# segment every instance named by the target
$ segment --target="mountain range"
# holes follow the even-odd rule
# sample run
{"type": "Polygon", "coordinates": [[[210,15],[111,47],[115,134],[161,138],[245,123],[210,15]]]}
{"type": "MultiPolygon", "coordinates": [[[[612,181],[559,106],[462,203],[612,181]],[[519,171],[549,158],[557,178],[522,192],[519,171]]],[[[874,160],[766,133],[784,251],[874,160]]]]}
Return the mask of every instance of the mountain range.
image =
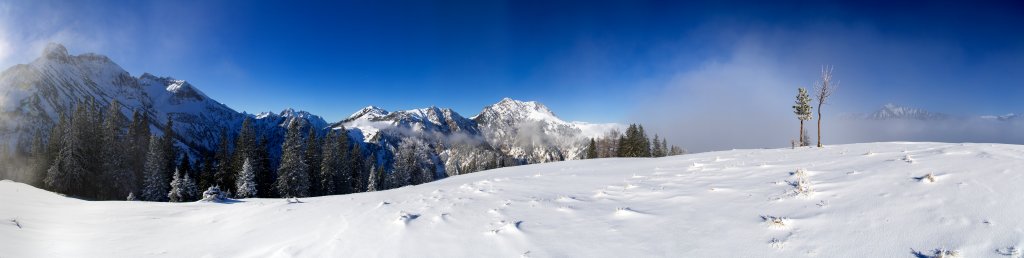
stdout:
{"type": "Polygon", "coordinates": [[[597,124],[563,121],[541,103],[506,98],[483,109],[480,113],[468,118],[448,108],[431,107],[391,112],[372,106],[361,109],[342,121],[330,122],[309,112],[287,109],[277,113],[264,112],[255,115],[237,111],[211,98],[187,81],[145,73],[137,77],[131,75],[106,56],[91,53],[71,55],[64,46],[50,43],[36,60],[30,63],[15,65],[0,73],[0,142],[7,143],[7,148],[25,148],[33,134],[51,127],[57,122],[60,112],[69,112],[73,106],[91,97],[104,107],[115,100],[121,103],[123,114],[128,115],[137,110],[143,112],[150,118],[151,130],[156,134],[162,134],[162,126],[167,119],[172,120],[177,145],[192,155],[208,153],[215,149],[223,136],[234,137],[244,119],[249,118],[257,131],[269,140],[272,154],[279,153],[286,125],[294,120],[320,131],[345,129],[348,135],[382,158],[390,155],[402,141],[414,140],[435,150],[433,159],[441,161],[441,170],[453,175],[482,162],[524,164],[581,158],[588,139],[611,129],[623,128],[618,124],[597,124]]]}

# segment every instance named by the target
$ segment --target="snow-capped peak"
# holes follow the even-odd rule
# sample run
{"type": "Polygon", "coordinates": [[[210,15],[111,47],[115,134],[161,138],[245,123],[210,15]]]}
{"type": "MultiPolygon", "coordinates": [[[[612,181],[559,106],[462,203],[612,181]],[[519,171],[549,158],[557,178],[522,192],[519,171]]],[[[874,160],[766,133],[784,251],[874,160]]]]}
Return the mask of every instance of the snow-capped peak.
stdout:
{"type": "Polygon", "coordinates": [[[545,121],[559,123],[566,123],[556,116],[549,108],[542,104],[535,101],[520,101],[505,97],[497,103],[486,107],[480,114],[471,118],[475,120],[482,115],[496,115],[513,119],[520,120],[545,121]]]}
{"type": "Polygon", "coordinates": [[[372,105],[363,108],[349,116],[346,120],[349,120],[365,116],[368,118],[375,118],[385,116],[389,114],[389,112],[381,108],[372,105]]]}
{"type": "Polygon", "coordinates": [[[63,45],[56,43],[49,43],[43,50],[42,56],[49,59],[60,60],[66,60],[70,57],[67,50],[63,45]]]}

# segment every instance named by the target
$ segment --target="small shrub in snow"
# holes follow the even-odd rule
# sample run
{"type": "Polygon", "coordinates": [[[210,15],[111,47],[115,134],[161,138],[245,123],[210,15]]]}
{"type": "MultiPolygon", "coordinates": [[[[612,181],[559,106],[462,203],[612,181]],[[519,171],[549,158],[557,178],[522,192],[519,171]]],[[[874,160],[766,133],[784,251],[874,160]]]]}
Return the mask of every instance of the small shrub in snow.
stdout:
{"type": "Polygon", "coordinates": [[[934,258],[958,258],[962,257],[959,251],[955,250],[954,250],[935,249],[932,256],[934,258]]]}
{"type": "Polygon", "coordinates": [[[806,170],[802,168],[798,169],[794,172],[790,174],[793,175],[799,178],[805,178],[808,176],[806,170]]]}
{"type": "Polygon", "coordinates": [[[808,197],[814,193],[814,190],[811,184],[807,174],[803,169],[799,169],[792,174],[797,177],[797,181],[790,182],[790,185],[794,187],[793,195],[798,196],[808,197]]]}
{"type": "Polygon", "coordinates": [[[211,202],[222,202],[226,200],[224,193],[220,190],[219,186],[212,186],[207,189],[207,190],[203,192],[203,197],[202,201],[211,202]]]}
{"type": "Polygon", "coordinates": [[[21,226],[19,221],[15,218],[16,219],[11,219],[10,222],[11,222],[20,229],[23,227],[21,226]]]}
{"type": "Polygon", "coordinates": [[[928,173],[928,174],[919,178],[919,181],[923,182],[932,183],[936,182],[936,179],[933,173],[928,173]]]}
{"type": "Polygon", "coordinates": [[[776,249],[783,249],[781,248],[785,246],[785,241],[777,239],[770,239],[772,240],[768,241],[768,246],[769,246],[776,249]]]}
{"type": "Polygon", "coordinates": [[[765,215],[767,216],[761,216],[763,222],[767,224],[769,228],[778,229],[782,229],[788,227],[789,222],[790,224],[790,219],[783,217],[769,216],[765,215]]]}

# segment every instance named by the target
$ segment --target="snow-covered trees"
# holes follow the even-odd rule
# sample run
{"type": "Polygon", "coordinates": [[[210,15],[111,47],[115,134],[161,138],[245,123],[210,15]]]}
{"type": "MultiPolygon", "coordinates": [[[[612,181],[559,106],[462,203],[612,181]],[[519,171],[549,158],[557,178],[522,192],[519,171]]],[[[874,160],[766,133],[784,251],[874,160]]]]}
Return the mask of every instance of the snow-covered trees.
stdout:
{"type": "Polygon", "coordinates": [[[297,120],[293,120],[288,126],[286,137],[282,147],[282,152],[281,163],[278,169],[278,177],[275,185],[280,196],[288,198],[293,197],[305,197],[309,195],[310,183],[308,164],[305,163],[303,154],[302,137],[299,124],[297,120]]]}
{"type": "Polygon", "coordinates": [[[800,146],[807,146],[810,144],[807,136],[804,129],[804,121],[813,119],[812,113],[811,111],[812,107],[810,105],[811,99],[808,94],[806,89],[801,87],[802,88],[798,88],[798,93],[796,97],[795,105],[792,107],[797,117],[800,122],[800,133],[799,138],[800,146]]]}
{"type": "Polygon", "coordinates": [[[825,67],[822,67],[820,81],[817,82],[815,86],[817,100],[818,110],[817,109],[818,115],[817,125],[818,131],[817,138],[817,147],[822,147],[821,137],[822,107],[834,93],[838,88],[838,82],[833,82],[832,78],[833,74],[833,67],[829,66],[825,67]]]}
{"type": "Polygon", "coordinates": [[[98,115],[91,110],[95,108],[95,102],[89,97],[86,102],[81,104],[76,107],[74,114],[71,118],[63,117],[60,123],[64,126],[57,126],[63,130],[59,150],[47,172],[44,182],[51,190],[67,194],[82,196],[88,196],[96,191],[96,172],[99,166],[96,161],[99,157],[95,148],[100,145],[96,133],[100,131],[92,129],[99,126],[94,120],[98,115]]]}
{"type": "Polygon", "coordinates": [[[197,200],[198,194],[198,189],[193,179],[186,173],[176,170],[174,173],[173,179],[169,185],[170,186],[170,190],[167,195],[170,202],[184,202],[197,200]]]}
{"type": "Polygon", "coordinates": [[[151,136],[145,165],[144,180],[144,184],[141,196],[142,200],[149,201],[164,201],[168,190],[167,170],[166,163],[167,156],[161,142],[161,138],[156,136],[151,136]]]}
{"type": "Polygon", "coordinates": [[[244,160],[241,169],[236,177],[236,189],[235,196],[238,198],[246,198],[257,197],[256,178],[255,172],[253,166],[248,158],[244,160]]]}

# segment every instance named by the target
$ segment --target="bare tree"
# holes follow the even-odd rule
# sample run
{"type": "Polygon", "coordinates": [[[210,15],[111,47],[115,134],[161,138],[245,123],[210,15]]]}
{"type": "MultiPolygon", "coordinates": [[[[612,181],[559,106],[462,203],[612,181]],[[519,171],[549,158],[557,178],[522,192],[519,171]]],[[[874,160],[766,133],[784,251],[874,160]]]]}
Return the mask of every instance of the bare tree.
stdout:
{"type": "Polygon", "coordinates": [[[823,66],[821,72],[821,77],[814,87],[816,91],[816,96],[818,104],[818,108],[817,110],[818,114],[817,127],[818,131],[817,138],[818,136],[817,147],[822,147],[821,136],[822,111],[822,107],[835,92],[838,88],[838,82],[833,82],[833,66],[823,66]]]}

